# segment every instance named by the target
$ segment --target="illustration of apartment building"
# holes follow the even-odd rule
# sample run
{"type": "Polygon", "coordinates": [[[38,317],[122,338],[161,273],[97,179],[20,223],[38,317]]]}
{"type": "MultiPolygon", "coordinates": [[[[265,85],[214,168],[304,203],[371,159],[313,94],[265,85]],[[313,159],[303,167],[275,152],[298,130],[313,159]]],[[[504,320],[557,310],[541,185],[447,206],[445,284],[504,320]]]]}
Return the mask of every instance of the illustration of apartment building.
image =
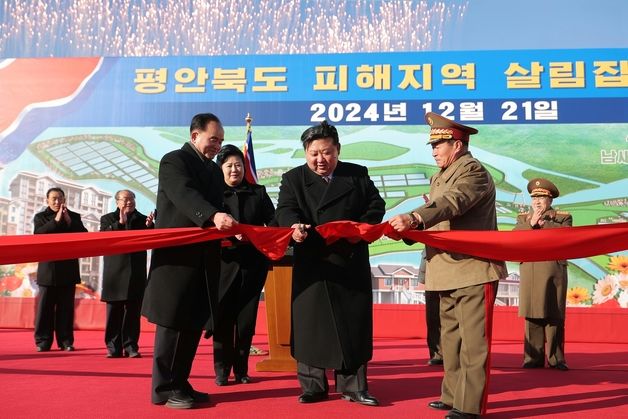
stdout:
{"type": "Polygon", "coordinates": [[[418,268],[410,265],[398,265],[380,264],[371,268],[373,295],[373,303],[398,304],[425,304],[424,289],[424,285],[418,282],[418,268]]]}
{"type": "MultiPolygon", "coordinates": [[[[373,295],[373,303],[396,304],[425,304],[425,286],[418,279],[418,268],[410,265],[380,264],[371,268],[373,295]]],[[[499,282],[497,296],[495,304],[501,306],[517,306],[519,301],[519,275],[516,273],[512,273],[499,282]]]]}

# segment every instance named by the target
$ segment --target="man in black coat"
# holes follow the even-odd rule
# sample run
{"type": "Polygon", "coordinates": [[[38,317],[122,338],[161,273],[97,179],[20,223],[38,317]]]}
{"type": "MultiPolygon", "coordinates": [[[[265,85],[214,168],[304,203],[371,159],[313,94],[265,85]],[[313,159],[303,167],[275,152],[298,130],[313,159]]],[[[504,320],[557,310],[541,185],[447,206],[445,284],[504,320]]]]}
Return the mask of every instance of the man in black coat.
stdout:
{"type": "MultiPolygon", "coordinates": [[[[105,332],[105,340],[108,358],[118,358],[124,356],[135,358],[141,357],[138,343],[140,332],[140,311],[146,282],[147,268],[147,251],[104,256],[103,261],[103,275],[102,298],[107,304],[107,314],[105,332]]],[[[113,212],[103,215],[100,220],[100,231],[141,230],[153,227],[153,212],[147,216],[136,210],[135,195],[131,190],[119,190],[115,195],[117,209],[113,212]]]]}
{"type": "Polygon", "coordinates": [[[372,406],[378,405],[378,401],[367,392],[366,364],[372,357],[372,285],[367,242],[353,243],[343,239],[327,246],[321,236],[316,233],[315,226],[334,221],[345,220],[375,224],[381,222],[385,211],[385,203],[368,175],[367,167],[338,161],[340,145],[336,129],[324,122],[306,130],[301,136],[307,163],[283,174],[279,195],[276,217],[278,225],[294,227],[293,238],[295,242],[292,290],[292,355],[297,361],[297,374],[303,393],[299,398],[300,403],[318,402],[328,397],[328,385],[324,369],[335,369],[336,390],[343,393],[344,399],[372,406]]]}
{"type": "MultiPolygon", "coordinates": [[[[195,403],[209,401],[209,395],[194,390],[188,380],[203,328],[211,334],[217,303],[218,280],[220,272],[220,240],[153,250],[150,271],[141,313],[152,323],[156,324],[155,345],[152,380],[152,402],[156,404],[166,403],[167,407],[185,409],[194,407],[195,403]]],[[[215,227],[220,230],[230,229],[237,222],[223,211],[223,179],[220,169],[211,160],[219,150],[224,138],[224,132],[221,122],[214,114],[197,114],[192,120],[190,128],[190,140],[179,149],[166,154],[160,161],[156,216],[156,228],[195,227],[215,227]]]]}
{"type": "MultiPolygon", "coordinates": [[[[37,308],[34,333],[37,352],[47,351],[51,349],[54,332],[58,346],[61,350],[74,351],[74,339],[73,332],[75,285],[80,283],[80,274],[78,258],[69,260],[39,262],[37,272],[37,283],[39,287],[37,308]]],[[[47,208],[34,216],[34,234],[81,232],[87,232],[79,214],[68,210],[65,204],[65,194],[61,188],[51,188],[46,192],[47,208]]]]}

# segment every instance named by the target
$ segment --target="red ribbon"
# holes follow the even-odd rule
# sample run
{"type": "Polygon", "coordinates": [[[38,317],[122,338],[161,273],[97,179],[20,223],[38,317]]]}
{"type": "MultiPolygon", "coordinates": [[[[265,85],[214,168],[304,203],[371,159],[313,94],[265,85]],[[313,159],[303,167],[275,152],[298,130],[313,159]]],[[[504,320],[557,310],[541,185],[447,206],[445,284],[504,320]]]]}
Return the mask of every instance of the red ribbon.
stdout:
{"type": "Polygon", "coordinates": [[[500,231],[445,231],[441,232],[421,231],[404,232],[403,237],[424,243],[436,248],[445,249],[451,252],[469,254],[477,257],[496,260],[526,262],[574,259],[610,253],[628,249],[628,223],[611,224],[534,230],[500,231]]]}
{"type": "MultiPolygon", "coordinates": [[[[396,240],[402,238],[427,244],[440,249],[489,259],[515,261],[534,261],[572,259],[626,250],[628,246],[628,223],[535,230],[499,231],[412,231],[397,234],[388,223],[374,225],[345,221],[338,221],[315,227],[328,244],[342,238],[355,242],[360,240],[372,242],[385,235],[396,240]]],[[[217,240],[237,234],[242,234],[258,249],[272,260],[278,260],[283,256],[291,239],[292,228],[264,227],[240,224],[228,231],[219,231],[214,228],[181,228],[81,233],[40,234],[36,235],[4,236],[0,238],[0,264],[9,264],[126,253],[163,247],[191,244],[209,240],[217,240]]]]}
{"type": "Polygon", "coordinates": [[[624,223],[532,230],[502,231],[427,231],[413,230],[400,233],[395,232],[387,223],[372,225],[341,221],[326,224],[316,227],[318,232],[330,243],[339,239],[357,240],[361,239],[370,242],[384,235],[396,240],[402,238],[452,252],[466,254],[488,259],[523,262],[573,259],[610,253],[628,249],[628,223],[624,223]]]}

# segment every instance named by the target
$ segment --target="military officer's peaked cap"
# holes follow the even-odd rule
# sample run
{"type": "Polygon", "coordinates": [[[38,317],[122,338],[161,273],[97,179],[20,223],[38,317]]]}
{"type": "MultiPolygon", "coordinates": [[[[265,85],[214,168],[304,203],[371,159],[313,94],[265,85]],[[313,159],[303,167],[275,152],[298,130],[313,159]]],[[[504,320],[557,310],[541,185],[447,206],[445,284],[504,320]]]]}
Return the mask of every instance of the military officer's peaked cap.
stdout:
{"type": "Polygon", "coordinates": [[[557,187],[550,181],[546,179],[542,178],[536,178],[531,180],[530,180],[527,186],[527,189],[531,197],[543,196],[547,196],[551,198],[555,198],[559,196],[559,191],[557,187]]]}
{"type": "Polygon", "coordinates": [[[477,129],[457,123],[434,112],[427,112],[424,119],[431,128],[428,144],[433,144],[441,141],[450,140],[460,140],[465,142],[469,142],[469,136],[478,133],[477,129]]]}

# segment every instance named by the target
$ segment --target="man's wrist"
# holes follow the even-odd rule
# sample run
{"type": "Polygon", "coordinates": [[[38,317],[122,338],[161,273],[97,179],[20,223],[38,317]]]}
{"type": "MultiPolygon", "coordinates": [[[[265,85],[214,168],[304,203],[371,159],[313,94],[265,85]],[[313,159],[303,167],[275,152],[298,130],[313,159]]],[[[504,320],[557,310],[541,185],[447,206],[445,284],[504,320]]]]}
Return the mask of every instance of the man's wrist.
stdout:
{"type": "Polygon", "coordinates": [[[420,223],[419,219],[415,214],[414,212],[411,212],[407,214],[410,216],[410,228],[412,229],[416,229],[418,228],[420,223]]]}

